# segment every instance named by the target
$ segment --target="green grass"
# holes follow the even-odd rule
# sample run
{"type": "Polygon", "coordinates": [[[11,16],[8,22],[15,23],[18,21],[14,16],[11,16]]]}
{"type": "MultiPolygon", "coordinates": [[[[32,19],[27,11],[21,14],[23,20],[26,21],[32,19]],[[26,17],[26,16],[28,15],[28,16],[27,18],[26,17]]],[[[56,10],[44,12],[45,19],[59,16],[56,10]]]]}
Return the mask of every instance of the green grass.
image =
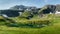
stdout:
{"type": "MultiPolygon", "coordinates": [[[[39,21],[43,21],[42,23],[45,23],[44,21],[46,20],[50,20],[53,23],[53,25],[47,26],[41,28],[30,28],[28,27],[28,28],[23,27],[22,29],[21,27],[9,27],[9,26],[4,25],[5,22],[2,22],[0,21],[1,23],[0,23],[0,34],[60,34],[60,16],[56,16],[56,15],[49,15],[44,17],[43,18],[35,17],[35,18],[32,18],[30,20],[27,20],[27,19],[21,19],[22,18],[16,17],[16,18],[11,18],[18,23],[17,24],[23,23],[23,24],[25,24],[32,21],[32,24],[33,22],[40,23],[39,21]],[[38,18],[37,21],[36,18],[38,18]],[[21,19],[21,20],[20,19],[21,19]],[[24,21],[23,21],[24,20],[24,21]],[[24,22],[24,23],[23,22],[24,22]]],[[[0,17],[1,19],[4,19],[2,17],[0,17]]]]}
{"type": "Polygon", "coordinates": [[[0,26],[0,34],[60,34],[60,23],[58,23],[51,26],[47,26],[42,28],[20,28],[18,27],[19,28],[15,27],[10,27],[4,26],[0,26]]]}
{"type": "Polygon", "coordinates": [[[1,24],[0,22],[0,24],[4,25],[2,24],[9,26],[10,26],[14,27],[12,26],[17,27],[31,27],[35,28],[38,27],[42,27],[46,25],[46,26],[50,24],[51,22],[52,24],[51,20],[52,21],[51,19],[46,19],[48,18],[42,19],[44,18],[40,19],[35,19],[37,18],[33,19],[29,19],[31,20],[24,19],[20,20],[22,18],[20,17],[15,17],[17,18],[12,18],[8,20],[4,18],[5,19],[0,19],[1,24]],[[4,20],[5,20],[5,21],[4,22],[4,20]]]}

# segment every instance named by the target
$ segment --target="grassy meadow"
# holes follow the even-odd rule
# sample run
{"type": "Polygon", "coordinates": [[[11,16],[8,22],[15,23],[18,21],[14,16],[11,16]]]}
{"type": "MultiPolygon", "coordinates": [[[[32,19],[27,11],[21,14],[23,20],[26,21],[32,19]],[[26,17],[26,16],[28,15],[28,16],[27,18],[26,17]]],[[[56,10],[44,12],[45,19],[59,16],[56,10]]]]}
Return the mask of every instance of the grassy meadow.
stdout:
{"type": "Polygon", "coordinates": [[[30,19],[30,20],[23,18],[19,17],[11,18],[9,18],[13,20],[11,22],[8,18],[8,20],[0,16],[0,34],[60,34],[60,16],[59,15],[49,14],[45,16],[41,18],[40,19],[37,15],[36,17],[30,19]]]}

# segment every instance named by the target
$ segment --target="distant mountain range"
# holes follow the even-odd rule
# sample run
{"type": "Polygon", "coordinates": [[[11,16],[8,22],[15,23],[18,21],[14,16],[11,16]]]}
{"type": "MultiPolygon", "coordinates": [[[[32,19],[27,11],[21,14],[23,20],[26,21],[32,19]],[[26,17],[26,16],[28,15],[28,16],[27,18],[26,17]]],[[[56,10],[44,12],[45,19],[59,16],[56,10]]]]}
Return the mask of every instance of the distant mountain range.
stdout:
{"type": "MultiPolygon", "coordinates": [[[[17,5],[10,8],[11,9],[17,10],[21,10],[32,9],[41,9],[34,6],[27,6],[21,5],[17,5]]],[[[47,7],[51,8],[56,7],[56,10],[60,10],[60,5],[59,4],[57,5],[46,5],[43,7],[47,7]]]]}
{"type": "Polygon", "coordinates": [[[34,6],[24,6],[24,5],[17,5],[9,8],[9,9],[6,10],[0,10],[1,13],[0,14],[5,14],[8,15],[9,17],[13,17],[15,15],[15,16],[18,16],[19,14],[18,12],[22,12],[23,13],[26,10],[30,11],[36,14],[39,12],[39,10],[42,10],[43,14],[46,14],[51,12],[51,13],[55,13],[56,11],[60,11],[60,5],[46,5],[44,7],[41,8],[38,8],[34,6]],[[47,9],[44,9],[44,7],[47,7],[47,9]],[[43,10],[42,9],[43,9],[43,10]]]}
{"type": "Polygon", "coordinates": [[[31,6],[27,6],[21,5],[17,5],[10,8],[11,9],[17,10],[21,10],[32,9],[37,9],[37,7],[31,6]]]}
{"type": "Polygon", "coordinates": [[[59,4],[57,5],[56,6],[56,10],[60,11],[60,4],[59,4]]]}

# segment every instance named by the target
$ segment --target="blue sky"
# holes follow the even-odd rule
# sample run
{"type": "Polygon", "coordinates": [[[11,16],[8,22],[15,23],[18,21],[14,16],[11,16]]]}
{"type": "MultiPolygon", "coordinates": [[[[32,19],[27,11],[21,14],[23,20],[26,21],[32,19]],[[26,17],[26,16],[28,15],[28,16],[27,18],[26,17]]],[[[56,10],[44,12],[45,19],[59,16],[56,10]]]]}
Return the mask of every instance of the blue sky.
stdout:
{"type": "Polygon", "coordinates": [[[60,0],[0,0],[0,9],[7,9],[11,7],[16,5],[20,5],[31,6],[42,7],[47,4],[55,4],[53,5],[58,4],[60,4],[60,0]]]}

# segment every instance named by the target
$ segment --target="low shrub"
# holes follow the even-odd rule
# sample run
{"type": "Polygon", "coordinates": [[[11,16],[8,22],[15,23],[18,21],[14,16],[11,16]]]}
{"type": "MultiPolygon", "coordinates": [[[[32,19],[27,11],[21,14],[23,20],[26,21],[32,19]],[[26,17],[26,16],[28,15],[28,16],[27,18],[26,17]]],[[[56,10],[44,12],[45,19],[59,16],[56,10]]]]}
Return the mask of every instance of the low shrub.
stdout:
{"type": "Polygon", "coordinates": [[[18,24],[18,26],[23,27],[41,27],[50,25],[52,23],[51,20],[28,20],[24,21],[21,21],[15,24],[18,24]]]}
{"type": "Polygon", "coordinates": [[[50,19],[39,19],[35,20],[37,19],[33,20],[24,20],[26,19],[22,20],[18,19],[19,20],[8,19],[5,19],[1,20],[0,21],[3,21],[1,23],[4,21],[4,24],[8,26],[15,27],[41,27],[50,25],[52,22],[52,20],[50,19]]]}

